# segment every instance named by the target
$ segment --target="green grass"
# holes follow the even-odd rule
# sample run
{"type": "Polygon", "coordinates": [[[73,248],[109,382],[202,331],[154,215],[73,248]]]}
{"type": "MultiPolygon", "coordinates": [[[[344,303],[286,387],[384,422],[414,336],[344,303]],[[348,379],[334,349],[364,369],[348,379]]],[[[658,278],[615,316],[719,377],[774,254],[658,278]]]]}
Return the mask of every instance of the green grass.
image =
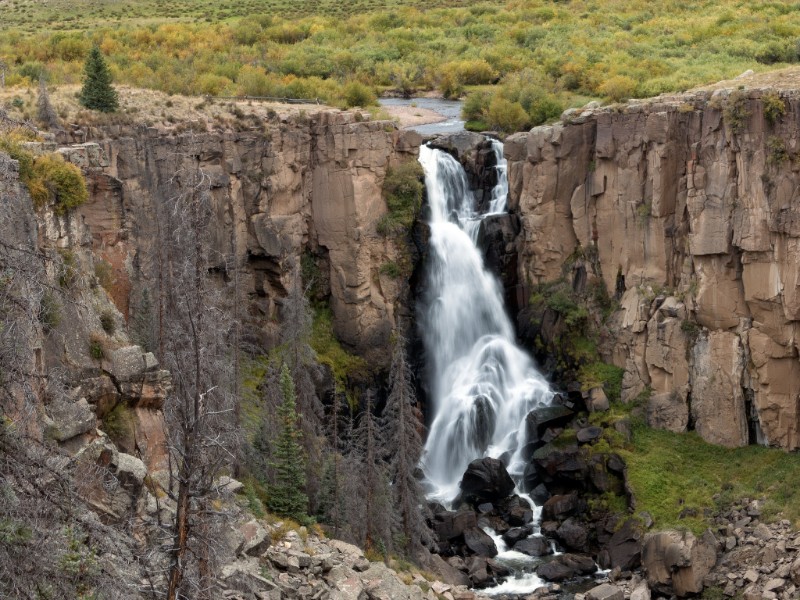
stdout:
{"type": "Polygon", "coordinates": [[[758,71],[800,62],[798,9],[795,0],[747,3],[737,0],[645,2],[641,0],[531,0],[474,2],[470,0],[249,0],[177,0],[68,1],[3,0],[0,28],[0,55],[9,66],[6,85],[33,86],[44,69],[52,85],[80,82],[84,58],[94,43],[101,47],[117,82],[174,93],[223,95],[236,94],[320,98],[343,105],[369,102],[371,96],[354,81],[373,89],[436,89],[448,96],[502,82],[503,94],[488,103],[478,102],[468,117],[473,128],[481,125],[515,127],[524,120],[518,106],[528,115],[525,126],[554,118],[564,108],[598,96],[612,101],[680,90],[734,76],[750,68],[758,71]]]}
{"type": "Polygon", "coordinates": [[[686,528],[698,534],[710,524],[704,514],[705,509],[720,510],[744,497],[766,499],[762,519],[771,520],[782,518],[790,519],[796,526],[800,525],[800,455],[752,445],[734,450],[706,443],[694,432],[680,434],[651,429],[641,425],[634,428],[632,443],[627,449],[620,451],[628,466],[629,483],[636,500],[636,511],[649,511],[658,528],[673,527],[686,528]],[[686,509],[694,509],[698,515],[680,519],[680,512],[686,509]]]}
{"type": "Polygon", "coordinates": [[[316,353],[319,362],[330,367],[338,386],[343,390],[347,387],[347,380],[350,376],[367,374],[368,366],[364,359],[347,351],[340,343],[334,333],[332,323],[332,314],[329,307],[316,307],[312,331],[311,346],[316,353]]]}

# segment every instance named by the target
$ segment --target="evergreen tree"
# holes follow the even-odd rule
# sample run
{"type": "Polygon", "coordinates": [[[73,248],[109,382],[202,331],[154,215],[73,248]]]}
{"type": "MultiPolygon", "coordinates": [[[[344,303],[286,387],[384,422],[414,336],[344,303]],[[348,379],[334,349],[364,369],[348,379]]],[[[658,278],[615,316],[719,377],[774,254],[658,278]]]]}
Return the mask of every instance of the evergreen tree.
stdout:
{"type": "Polygon", "coordinates": [[[94,46],[90,52],[84,67],[84,83],[80,93],[79,100],[84,107],[104,112],[115,112],[118,107],[118,98],[117,93],[111,84],[111,76],[102,54],[98,46],[94,46]]]}
{"type": "Polygon", "coordinates": [[[274,446],[272,465],[275,471],[275,481],[269,488],[269,508],[276,513],[300,521],[305,521],[308,501],[305,491],[306,484],[305,473],[305,457],[301,443],[301,433],[298,427],[298,416],[296,410],[295,388],[288,367],[284,364],[281,371],[280,384],[283,400],[278,412],[281,429],[274,446]]]}
{"type": "Polygon", "coordinates": [[[412,381],[411,370],[406,358],[406,340],[401,333],[396,337],[390,376],[390,390],[383,416],[389,473],[392,486],[394,512],[392,526],[396,549],[410,557],[433,538],[426,524],[426,505],[423,492],[414,474],[423,450],[421,431],[422,415],[416,404],[416,396],[412,381]]]}
{"type": "Polygon", "coordinates": [[[299,268],[296,264],[293,273],[293,282],[281,308],[282,324],[280,337],[283,350],[283,357],[288,367],[295,389],[296,406],[301,434],[301,442],[306,458],[306,492],[309,498],[309,508],[312,514],[318,511],[317,500],[324,468],[324,457],[327,452],[322,423],[324,414],[323,406],[317,394],[312,375],[317,366],[315,353],[310,345],[313,322],[313,314],[306,294],[299,268]]]}

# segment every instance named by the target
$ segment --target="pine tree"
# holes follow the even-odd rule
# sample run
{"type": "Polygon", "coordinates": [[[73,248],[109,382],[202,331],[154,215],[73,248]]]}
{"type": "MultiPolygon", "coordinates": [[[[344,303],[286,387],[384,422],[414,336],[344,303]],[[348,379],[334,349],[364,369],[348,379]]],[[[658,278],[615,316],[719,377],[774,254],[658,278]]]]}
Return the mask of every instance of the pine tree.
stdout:
{"type": "Polygon", "coordinates": [[[300,521],[306,520],[308,500],[305,490],[306,485],[305,470],[305,457],[301,444],[301,433],[298,427],[298,416],[296,410],[294,385],[288,367],[284,364],[281,371],[280,384],[283,400],[278,412],[281,429],[273,450],[274,460],[271,464],[275,470],[275,479],[273,484],[269,486],[269,508],[276,513],[300,521]]]}
{"type": "Polygon", "coordinates": [[[420,410],[416,405],[416,395],[413,387],[411,371],[406,358],[406,340],[400,332],[396,337],[390,376],[390,390],[383,416],[385,432],[385,447],[391,451],[386,456],[389,466],[389,475],[392,485],[394,515],[392,526],[396,549],[410,557],[432,538],[425,519],[426,504],[422,489],[414,474],[423,450],[422,436],[420,432],[422,419],[420,410]]]}
{"type": "Polygon", "coordinates": [[[102,54],[98,46],[94,46],[90,52],[84,67],[84,83],[80,93],[79,100],[84,107],[103,112],[115,112],[118,107],[118,98],[117,93],[111,84],[111,76],[102,54]]]}

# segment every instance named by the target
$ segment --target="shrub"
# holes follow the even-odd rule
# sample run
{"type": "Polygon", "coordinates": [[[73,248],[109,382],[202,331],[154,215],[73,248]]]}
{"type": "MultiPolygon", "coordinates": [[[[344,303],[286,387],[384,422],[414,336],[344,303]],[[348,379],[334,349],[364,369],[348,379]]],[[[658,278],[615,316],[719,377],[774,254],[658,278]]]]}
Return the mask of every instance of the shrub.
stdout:
{"type": "Polygon", "coordinates": [[[344,103],[346,108],[359,107],[366,107],[376,104],[376,96],[373,90],[367,86],[357,81],[352,81],[344,86],[343,91],[343,97],[344,103]]]}
{"type": "Polygon", "coordinates": [[[61,215],[85,202],[88,198],[88,191],[82,173],[77,166],[65,162],[61,156],[56,154],[51,154],[37,157],[34,162],[33,168],[35,180],[44,190],[44,195],[38,187],[36,193],[31,192],[35,200],[44,196],[53,201],[56,214],[61,215]]]}
{"type": "Polygon", "coordinates": [[[101,360],[105,357],[105,353],[102,342],[99,336],[93,335],[92,336],[89,343],[89,354],[93,359],[97,360],[101,360]]]}
{"type": "Polygon", "coordinates": [[[388,212],[381,221],[378,226],[379,233],[386,235],[390,233],[400,233],[410,230],[421,204],[424,187],[421,180],[425,176],[421,166],[416,160],[409,160],[387,170],[383,185],[382,192],[388,208],[388,212]]]}
{"type": "Polygon", "coordinates": [[[107,310],[100,314],[100,322],[103,329],[105,333],[109,335],[114,335],[115,331],[116,324],[113,312],[111,310],[107,310]]]}
{"type": "Polygon", "coordinates": [[[486,117],[490,128],[509,133],[518,131],[524,128],[529,122],[529,116],[521,105],[517,102],[512,102],[496,95],[492,100],[489,106],[486,117]]]}
{"type": "Polygon", "coordinates": [[[129,406],[123,402],[120,402],[102,418],[102,429],[116,444],[127,439],[133,434],[134,426],[134,416],[133,412],[129,406]]]}
{"type": "Polygon", "coordinates": [[[785,113],[786,108],[783,100],[777,92],[766,92],[762,98],[763,110],[764,117],[770,125],[775,125],[785,113]]]}
{"type": "Polygon", "coordinates": [[[59,270],[58,280],[59,284],[62,288],[69,288],[75,283],[78,273],[75,254],[71,251],[66,249],[59,249],[58,253],[61,257],[62,261],[59,270]]]}
{"type": "Polygon", "coordinates": [[[392,278],[399,278],[402,273],[400,266],[394,261],[389,261],[381,265],[379,271],[382,274],[392,278]]]}
{"type": "Polygon", "coordinates": [[[95,275],[99,283],[107,292],[111,292],[114,281],[112,264],[104,260],[99,260],[94,264],[95,275]]]}
{"type": "Polygon", "coordinates": [[[61,310],[60,303],[52,292],[46,291],[41,297],[38,315],[38,319],[46,333],[56,328],[61,323],[61,310]]]}
{"type": "Polygon", "coordinates": [[[597,89],[598,93],[606,97],[615,102],[621,102],[633,96],[636,90],[637,84],[633,78],[623,75],[617,75],[608,79],[599,85],[597,89]]]}
{"type": "Polygon", "coordinates": [[[748,98],[746,93],[741,90],[734,90],[728,98],[723,110],[724,119],[734,134],[739,133],[743,130],[750,116],[750,112],[748,106],[748,98]]]}

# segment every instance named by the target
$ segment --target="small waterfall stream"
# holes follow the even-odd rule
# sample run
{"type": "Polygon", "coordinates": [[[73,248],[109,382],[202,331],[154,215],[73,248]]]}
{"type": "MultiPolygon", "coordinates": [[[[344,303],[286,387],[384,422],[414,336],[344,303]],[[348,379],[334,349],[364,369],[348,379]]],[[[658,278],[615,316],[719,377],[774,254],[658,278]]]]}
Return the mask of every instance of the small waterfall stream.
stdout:
{"type": "Polygon", "coordinates": [[[430,206],[431,258],[428,270],[429,283],[421,320],[423,341],[432,363],[432,400],[434,417],[426,444],[423,468],[430,490],[430,498],[446,504],[457,496],[461,477],[471,460],[485,456],[503,457],[512,478],[519,482],[525,466],[522,451],[525,444],[525,417],[534,408],[548,404],[553,395],[546,380],[536,369],[530,356],[515,343],[513,327],[505,311],[501,286],[495,277],[485,268],[482,255],[476,244],[481,223],[489,215],[505,212],[508,187],[501,143],[494,141],[494,148],[498,158],[498,183],[493,192],[488,212],[479,215],[462,166],[449,154],[424,146],[420,150],[420,161],[425,171],[428,199],[430,206]]]}

